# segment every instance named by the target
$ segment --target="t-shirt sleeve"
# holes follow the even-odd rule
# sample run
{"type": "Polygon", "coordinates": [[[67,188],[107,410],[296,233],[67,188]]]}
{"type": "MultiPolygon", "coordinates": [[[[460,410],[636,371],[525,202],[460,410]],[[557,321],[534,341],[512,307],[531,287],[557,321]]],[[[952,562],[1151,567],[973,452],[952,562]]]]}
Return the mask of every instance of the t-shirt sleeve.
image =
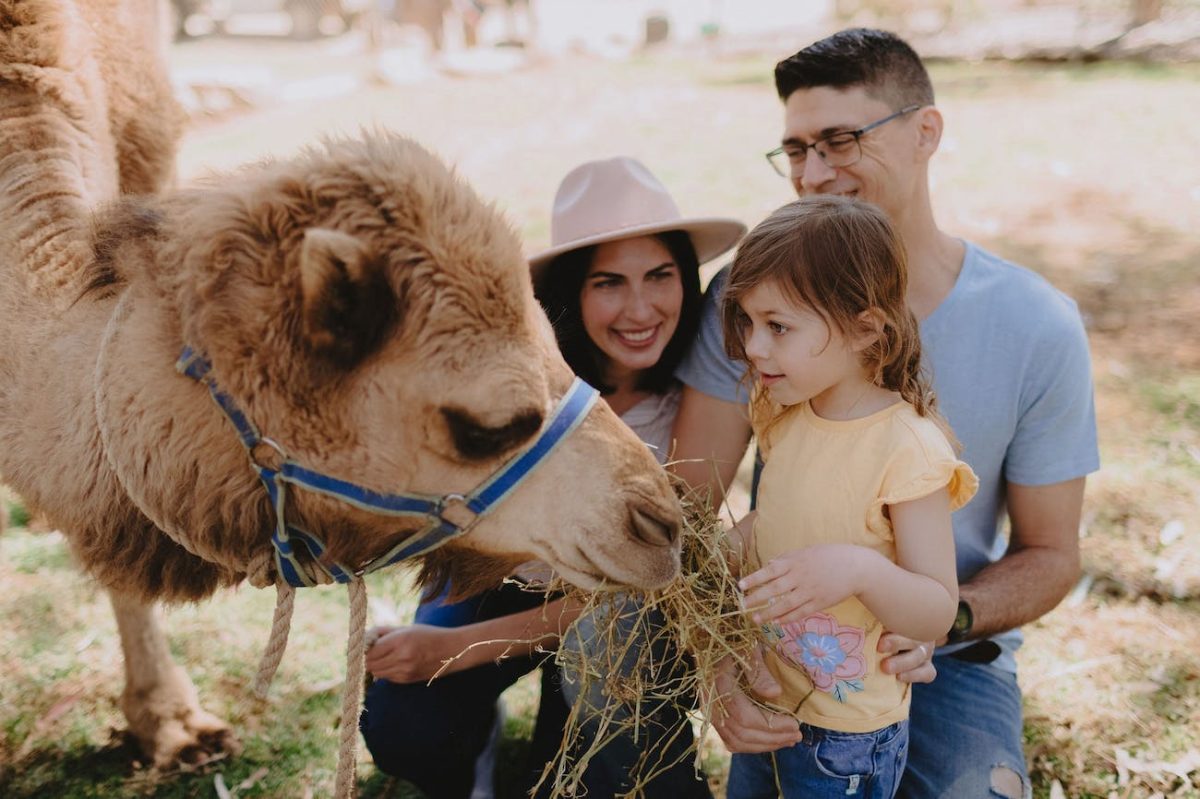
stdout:
{"type": "Polygon", "coordinates": [[[1032,359],[1020,399],[1020,415],[1005,457],[1005,476],[1008,481],[1024,485],[1046,485],[1081,477],[1100,468],[1089,350],[1083,324],[1073,303],[1065,297],[1058,297],[1060,302],[1032,359]]]}
{"type": "Polygon", "coordinates": [[[724,347],[720,308],[721,293],[728,275],[728,267],[723,267],[712,279],[705,294],[698,335],[690,350],[676,370],[676,377],[684,384],[716,398],[729,402],[744,404],[749,401],[748,388],[743,379],[745,372],[744,364],[729,358],[724,347]]]}
{"type": "Polygon", "coordinates": [[[968,503],[978,490],[979,481],[971,467],[957,458],[947,438],[933,421],[921,419],[919,424],[899,426],[892,451],[883,474],[880,494],[868,510],[867,527],[873,532],[888,540],[892,538],[891,525],[885,514],[886,506],[919,499],[944,488],[948,490],[951,512],[956,511],[968,503]]]}

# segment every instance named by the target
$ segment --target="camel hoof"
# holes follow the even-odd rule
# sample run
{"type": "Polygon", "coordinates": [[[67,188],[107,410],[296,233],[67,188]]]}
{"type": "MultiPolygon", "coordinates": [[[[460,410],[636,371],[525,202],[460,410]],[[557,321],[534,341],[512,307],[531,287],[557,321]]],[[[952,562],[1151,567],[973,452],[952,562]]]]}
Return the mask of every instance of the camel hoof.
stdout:
{"type": "Polygon", "coordinates": [[[200,766],[218,759],[237,754],[241,751],[241,744],[230,729],[216,731],[210,731],[200,734],[195,742],[186,746],[179,751],[175,759],[179,764],[193,767],[200,766]]]}
{"type": "Polygon", "coordinates": [[[163,723],[156,734],[152,756],[155,767],[165,769],[176,767],[194,768],[222,758],[240,753],[241,745],[229,725],[220,719],[202,710],[190,712],[184,719],[172,719],[163,723]]]}

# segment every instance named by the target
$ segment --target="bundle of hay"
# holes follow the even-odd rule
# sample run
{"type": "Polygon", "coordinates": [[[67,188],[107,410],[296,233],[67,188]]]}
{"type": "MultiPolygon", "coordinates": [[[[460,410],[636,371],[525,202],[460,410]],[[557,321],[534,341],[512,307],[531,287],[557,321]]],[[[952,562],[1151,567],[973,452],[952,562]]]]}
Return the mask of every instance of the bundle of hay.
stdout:
{"type": "MultiPolygon", "coordinates": [[[[579,683],[578,698],[571,709],[560,755],[544,769],[541,782],[552,781],[552,796],[565,797],[580,795],[583,775],[594,756],[613,738],[625,734],[640,740],[648,718],[667,705],[674,705],[683,713],[699,717],[700,731],[681,751],[699,765],[698,741],[703,740],[715,713],[723,712],[710,695],[721,662],[729,658],[738,663],[743,676],[754,671],[753,653],[762,639],[760,630],[744,611],[733,566],[737,558],[725,533],[726,525],[714,514],[705,498],[691,491],[682,497],[684,512],[681,575],[664,589],[650,593],[572,592],[585,610],[564,637],[556,658],[565,675],[579,683]],[[607,701],[595,708],[587,697],[596,695],[600,686],[607,701]],[[698,700],[707,702],[709,707],[697,708],[698,700]]],[[[631,772],[632,796],[640,795],[646,783],[676,762],[664,762],[660,751],[645,751],[631,772]]],[[[691,734],[686,729],[674,731],[676,735],[691,734]]]]}

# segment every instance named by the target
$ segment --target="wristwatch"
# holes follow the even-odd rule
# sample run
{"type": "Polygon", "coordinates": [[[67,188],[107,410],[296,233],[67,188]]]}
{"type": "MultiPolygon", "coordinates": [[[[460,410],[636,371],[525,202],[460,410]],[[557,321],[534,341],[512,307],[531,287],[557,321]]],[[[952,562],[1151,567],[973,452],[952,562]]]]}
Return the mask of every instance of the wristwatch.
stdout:
{"type": "Polygon", "coordinates": [[[962,642],[968,638],[972,630],[974,620],[972,608],[965,600],[960,598],[958,605],[957,612],[951,627],[947,634],[947,643],[952,644],[962,642]]]}

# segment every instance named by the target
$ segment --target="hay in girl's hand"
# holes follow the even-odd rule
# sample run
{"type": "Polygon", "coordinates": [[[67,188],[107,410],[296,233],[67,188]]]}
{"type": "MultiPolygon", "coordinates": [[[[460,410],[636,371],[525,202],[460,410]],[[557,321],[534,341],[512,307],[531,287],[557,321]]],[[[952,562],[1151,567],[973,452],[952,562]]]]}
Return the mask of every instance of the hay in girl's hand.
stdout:
{"type": "Polygon", "coordinates": [[[736,558],[722,522],[712,511],[706,497],[690,490],[681,497],[684,513],[681,574],[668,587],[649,593],[581,592],[566,586],[585,609],[563,638],[557,658],[564,675],[566,696],[575,695],[559,756],[546,767],[539,784],[552,780],[554,798],[582,795],[582,776],[599,749],[623,734],[638,743],[642,755],[631,771],[628,795],[640,796],[646,783],[690,754],[699,765],[698,741],[703,739],[715,713],[723,712],[710,691],[722,662],[732,657],[743,676],[753,672],[753,653],[761,640],[759,631],[744,611],[732,564],[736,558]],[[677,729],[651,728],[655,718],[669,709],[668,716],[685,720],[677,729]],[[687,717],[696,712],[698,698],[707,705],[699,711],[701,735],[693,737],[687,717]],[[661,742],[653,748],[646,745],[647,738],[661,742]],[[673,753],[667,761],[668,743],[673,753]]]}

